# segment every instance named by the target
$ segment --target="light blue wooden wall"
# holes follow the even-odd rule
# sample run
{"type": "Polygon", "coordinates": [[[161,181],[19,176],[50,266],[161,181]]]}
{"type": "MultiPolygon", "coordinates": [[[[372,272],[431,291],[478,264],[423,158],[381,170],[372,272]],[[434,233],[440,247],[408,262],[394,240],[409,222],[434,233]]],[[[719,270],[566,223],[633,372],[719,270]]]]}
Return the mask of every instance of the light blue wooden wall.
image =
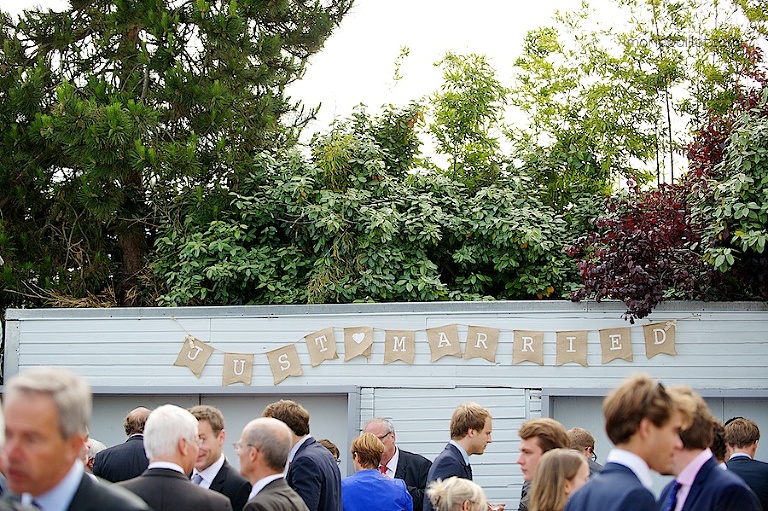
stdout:
{"type": "Polygon", "coordinates": [[[516,509],[522,478],[515,462],[518,455],[517,428],[528,418],[551,414],[541,395],[552,396],[548,389],[584,390],[590,395],[603,395],[631,373],[646,372],[668,384],[684,383],[697,389],[723,393],[725,399],[747,391],[760,402],[768,404],[768,305],[764,303],[714,303],[680,302],[661,305],[651,316],[632,325],[622,319],[622,304],[546,301],[407,304],[384,304],[72,310],[7,310],[5,377],[35,365],[52,365],[69,369],[87,378],[102,402],[111,395],[149,394],[167,392],[207,395],[247,394],[251,391],[277,398],[295,393],[312,394],[316,389],[347,396],[350,388],[359,389],[358,399],[349,401],[347,417],[323,417],[321,421],[336,420],[350,440],[369,417],[384,416],[394,419],[401,447],[433,458],[447,442],[449,419],[457,404],[471,399],[489,408],[494,416],[493,442],[484,455],[473,461],[475,479],[485,487],[491,500],[507,502],[507,509],[516,509]],[[424,329],[457,323],[463,347],[468,324],[502,329],[496,363],[447,357],[432,363],[424,329]],[[575,365],[555,366],[555,332],[566,330],[588,330],[588,368],[575,365]],[[642,324],[677,320],[677,356],[659,355],[649,360],[645,354],[642,324]],[[634,362],[618,360],[602,366],[598,329],[631,327],[634,362]],[[265,352],[294,342],[305,374],[274,386],[265,352]],[[384,329],[417,330],[415,364],[399,362],[383,365],[384,329]],[[187,368],[172,366],[187,333],[217,348],[199,380],[187,368]],[[544,365],[512,364],[513,330],[544,331],[544,365]],[[220,385],[224,352],[255,353],[252,387],[220,385]],[[340,357],[312,368],[303,336],[333,325],[340,357]],[[374,326],[374,341],[371,359],[357,358],[344,363],[343,327],[374,326]]]}

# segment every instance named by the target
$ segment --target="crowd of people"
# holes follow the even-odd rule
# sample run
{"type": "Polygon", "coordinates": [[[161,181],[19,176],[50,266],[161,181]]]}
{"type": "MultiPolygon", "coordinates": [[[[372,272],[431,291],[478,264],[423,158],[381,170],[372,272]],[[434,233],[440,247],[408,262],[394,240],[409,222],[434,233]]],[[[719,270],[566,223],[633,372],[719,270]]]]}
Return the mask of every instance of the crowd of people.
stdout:
{"type": "MultiPolygon", "coordinates": [[[[127,441],[108,448],[88,435],[93,396],[84,380],[71,372],[45,367],[32,369],[10,379],[4,389],[0,431],[2,458],[0,511],[32,509],[47,511],[271,511],[502,511],[506,504],[487,501],[483,488],[474,482],[470,456],[482,455],[492,440],[491,411],[475,403],[459,404],[450,420],[450,440],[434,461],[399,448],[394,424],[386,418],[369,419],[349,449],[355,473],[342,479],[339,467],[340,449],[327,439],[315,440],[309,431],[310,413],[296,401],[282,400],[269,404],[259,417],[249,422],[233,444],[240,466],[237,470],[223,454],[226,432],[222,412],[213,406],[201,405],[186,409],[168,403],[151,410],[141,407],[128,412],[124,425],[127,441]]],[[[518,511],[688,511],[711,510],[768,511],[768,464],[754,459],[760,434],[756,422],[737,416],[722,424],[713,415],[703,398],[685,385],[666,388],[646,375],[635,375],[608,394],[602,406],[605,431],[614,446],[602,466],[596,462],[594,436],[579,426],[569,430],[552,418],[526,420],[519,429],[519,465],[524,479],[518,511]],[[657,499],[652,492],[652,471],[674,477],[657,499]]]]}

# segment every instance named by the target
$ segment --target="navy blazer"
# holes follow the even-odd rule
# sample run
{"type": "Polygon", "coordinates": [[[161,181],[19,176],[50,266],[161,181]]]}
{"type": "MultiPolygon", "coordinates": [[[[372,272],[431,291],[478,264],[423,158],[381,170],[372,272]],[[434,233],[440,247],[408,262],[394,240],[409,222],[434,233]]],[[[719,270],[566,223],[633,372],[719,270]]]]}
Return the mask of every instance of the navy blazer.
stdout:
{"type": "Polygon", "coordinates": [[[241,511],[247,502],[251,490],[251,486],[247,479],[242,476],[225,459],[224,463],[219,471],[211,482],[209,489],[227,496],[230,500],[234,511],[241,511]]]}
{"type": "MultiPolygon", "coordinates": [[[[472,473],[471,466],[465,463],[461,451],[449,442],[444,449],[434,460],[428,473],[427,482],[427,486],[432,482],[438,480],[443,480],[454,476],[467,479],[472,480],[472,473]]],[[[423,511],[435,511],[429,499],[425,497],[423,504],[423,511]]]]}
{"type": "Polygon", "coordinates": [[[93,474],[111,482],[117,482],[131,479],[140,475],[147,469],[149,462],[145,452],[142,433],[130,437],[123,443],[108,448],[96,454],[93,467],[93,474]]]}
{"type": "Polygon", "coordinates": [[[627,467],[617,463],[609,462],[604,465],[602,471],[596,474],[581,488],[572,494],[566,506],[565,511],[656,511],[656,501],[652,492],[643,486],[635,474],[627,467]]]}
{"type": "MultiPolygon", "coordinates": [[[[703,464],[696,476],[681,511],[728,511],[732,510],[745,511],[760,511],[761,507],[755,494],[738,476],[718,467],[716,461],[713,456],[703,464]]],[[[663,511],[666,499],[674,483],[674,479],[663,490],[658,502],[658,511],[663,511]]]]}
{"type": "Polygon", "coordinates": [[[395,478],[404,480],[409,493],[413,500],[413,509],[417,511],[421,511],[423,507],[424,494],[432,462],[423,456],[399,449],[398,463],[395,472],[395,478]]]}
{"type": "Polygon", "coordinates": [[[316,442],[315,438],[309,437],[299,448],[290,464],[285,478],[288,485],[296,491],[303,499],[310,511],[342,511],[341,486],[341,475],[335,459],[328,449],[316,442]]]}
{"type": "Polygon", "coordinates": [[[726,464],[728,469],[742,478],[745,482],[756,494],[762,506],[764,511],[768,510],[768,463],[752,459],[745,456],[738,456],[729,460],[726,464]]]}
{"type": "Polygon", "coordinates": [[[413,503],[412,498],[408,492],[404,481],[400,479],[391,479],[383,475],[376,469],[357,470],[352,476],[347,477],[342,480],[343,511],[413,511],[413,503]]]}

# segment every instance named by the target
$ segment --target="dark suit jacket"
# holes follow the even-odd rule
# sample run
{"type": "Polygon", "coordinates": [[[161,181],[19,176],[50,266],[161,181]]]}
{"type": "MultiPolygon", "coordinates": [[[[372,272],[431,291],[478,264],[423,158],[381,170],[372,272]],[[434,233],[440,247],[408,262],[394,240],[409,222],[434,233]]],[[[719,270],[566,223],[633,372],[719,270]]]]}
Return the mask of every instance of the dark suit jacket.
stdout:
{"type": "Polygon", "coordinates": [[[286,474],[286,483],[301,496],[310,511],[342,511],[341,488],[341,478],[338,466],[333,456],[327,448],[317,443],[315,439],[310,436],[301,446],[296,453],[286,474]]]}
{"type": "MultiPolygon", "coordinates": [[[[449,443],[439,455],[434,460],[428,472],[427,485],[433,481],[440,479],[443,480],[453,476],[472,480],[472,471],[470,466],[465,464],[461,453],[454,445],[449,443]]],[[[434,511],[429,499],[424,497],[423,504],[423,511],[434,511]]]]}
{"type": "Polygon", "coordinates": [[[604,465],[602,471],[596,474],[581,488],[572,494],[566,506],[565,511],[590,511],[594,510],[607,511],[656,511],[656,501],[651,491],[644,487],[632,471],[627,467],[617,463],[609,462],[604,465]]]}
{"type": "Polygon", "coordinates": [[[738,456],[726,462],[728,470],[740,476],[745,482],[756,494],[761,504],[764,511],[768,510],[768,463],[742,456],[738,456]]]}
{"type": "Polygon", "coordinates": [[[229,499],[218,493],[198,486],[193,483],[184,475],[172,469],[154,468],[148,470],[140,476],[118,484],[139,496],[155,511],[185,511],[189,510],[202,511],[233,511],[229,499]]]}
{"type": "MultiPolygon", "coordinates": [[[[732,510],[745,511],[760,511],[760,505],[753,491],[736,475],[719,468],[713,456],[701,467],[694,480],[683,507],[682,511],[728,511],[732,510]]],[[[660,511],[663,511],[666,499],[675,481],[671,481],[663,490],[658,502],[660,511]]]]}
{"type": "Polygon", "coordinates": [[[147,468],[149,462],[144,449],[143,440],[143,435],[130,436],[124,443],[106,449],[100,452],[95,456],[93,468],[94,475],[112,482],[117,482],[127,480],[141,475],[147,468]]]}
{"type": "Polygon", "coordinates": [[[302,498],[286,483],[284,477],[268,483],[257,495],[246,504],[243,511],[307,511],[308,509],[302,498]]]}
{"type": "Polygon", "coordinates": [[[241,511],[247,501],[251,490],[251,486],[247,479],[243,477],[225,460],[221,468],[211,483],[210,489],[222,494],[228,497],[234,511],[241,511]]]}
{"type": "Polygon", "coordinates": [[[398,462],[395,472],[395,478],[404,480],[408,491],[413,500],[413,509],[417,511],[422,510],[425,490],[429,471],[432,464],[433,463],[421,455],[398,449],[399,453],[398,462]]]}
{"type": "Polygon", "coordinates": [[[83,474],[80,484],[67,511],[101,511],[105,510],[116,511],[152,511],[144,501],[129,491],[114,485],[97,482],[87,474],[83,474]]]}

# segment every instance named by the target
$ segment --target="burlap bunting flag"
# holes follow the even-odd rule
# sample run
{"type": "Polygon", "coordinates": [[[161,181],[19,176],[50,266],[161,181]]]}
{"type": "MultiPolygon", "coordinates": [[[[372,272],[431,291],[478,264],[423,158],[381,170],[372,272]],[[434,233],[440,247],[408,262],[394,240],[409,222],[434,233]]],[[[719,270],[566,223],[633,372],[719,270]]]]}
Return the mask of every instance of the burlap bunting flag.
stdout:
{"type": "Polygon", "coordinates": [[[385,330],[384,364],[388,364],[397,360],[401,360],[409,364],[413,364],[415,355],[415,331],[399,330],[385,330]]]}
{"type": "Polygon", "coordinates": [[[273,377],[273,382],[275,386],[290,376],[302,376],[302,369],[295,344],[290,344],[267,352],[266,354],[273,377]]]}
{"type": "Polygon", "coordinates": [[[445,356],[452,356],[461,358],[461,351],[458,333],[458,329],[456,324],[452,324],[439,327],[426,329],[427,337],[431,352],[431,362],[434,362],[445,356]]]}
{"type": "Polygon", "coordinates": [[[344,328],[344,337],[345,355],[344,360],[345,362],[359,356],[363,356],[370,359],[373,342],[373,328],[369,326],[362,326],[364,327],[344,328]]]}
{"type": "Polygon", "coordinates": [[[643,326],[646,349],[646,356],[649,359],[661,353],[672,355],[677,355],[676,350],[676,321],[668,321],[663,323],[656,323],[643,326]]]}
{"type": "Polygon", "coordinates": [[[175,366],[188,367],[198,379],[200,378],[203,370],[215,348],[198,339],[188,334],[184,340],[183,345],[174,364],[175,366]]]}
{"type": "Polygon", "coordinates": [[[252,375],[254,354],[247,354],[225,353],[224,358],[224,364],[222,376],[222,385],[227,386],[236,383],[243,383],[247,386],[251,384],[251,379],[252,375]]]}
{"type": "Polygon", "coordinates": [[[538,331],[521,331],[515,330],[513,341],[513,364],[517,364],[526,361],[533,362],[539,365],[543,365],[543,342],[544,332],[538,331]]]}
{"type": "Polygon", "coordinates": [[[338,358],[334,331],[333,327],[328,327],[304,337],[307,345],[310,356],[312,366],[316,367],[325,361],[338,358]]]}
{"type": "Polygon", "coordinates": [[[588,366],[587,357],[587,341],[588,331],[562,331],[556,333],[556,365],[559,366],[569,363],[576,363],[586,367],[588,366]]]}
{"type": "Polygon", "coordinates": [[[631,332],[630,328],[617,328],[611,329],[598,330],[601,344],[602,356],[602,364],[606,364],[616,359],[622,359],[631,362],[633,361],[633,356],[631,342],[631,332]]]}
{"type": "Polygon", "coordinates": [[[469,325],[467,334],[464,359],[483,358],[494,364],[498,345],[499,333],[500,329],[469,325]]]}

